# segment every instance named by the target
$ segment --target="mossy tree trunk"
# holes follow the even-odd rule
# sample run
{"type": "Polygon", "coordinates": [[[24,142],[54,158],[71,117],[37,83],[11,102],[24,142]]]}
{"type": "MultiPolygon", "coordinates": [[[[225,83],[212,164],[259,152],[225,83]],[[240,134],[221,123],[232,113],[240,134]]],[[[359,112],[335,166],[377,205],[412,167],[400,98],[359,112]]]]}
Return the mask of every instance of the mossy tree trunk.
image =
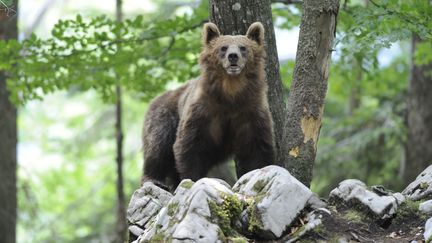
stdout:
{"type": "Polygon", "coordinates": [[[288,141],[282,166],[286,168],[298,179],[308,187],[312,179],[312,173],[317,149],[317,145],[324,108],[324,102],[326,94],[330,62],[339,6],[339,0],[304,0],[303,6],[303,10],[293,80],[291,87],[289,96],[284,138],[288,141]]]}
{"type": "Polygon", "coordinates": [[[418,44],[422,43],[422,40],[416,35],[414,35],[412,41],[412,60],[411,73],[408,88],[407,115],[406,124],[407,122],[408,135],[405,147],[405,168],[402,168],[404,181],[407,185],[416,178],[416,176],[432,163],[432,110],[431,106],[432,102],[432,62],[424,65],[417,65],[414,61],[414,57],[418,44]]]}
{"type": "Polygon", "coordinates": [[[284,89],[281,80],[274,30],[272,19],[271,4],[271,0],[210,0],[209,8],[210,12],[210,21],[216,24],[224,35],[244,35],[251,23],[259,21],[263,24],[265,31],[265,39],[267,56],[266,65],[266,77],[268,85],[268,99],[274,123],[276,150],[276,155],[275,160],[271,163],[277,163],[277,161],[283,161],[284,151],[287,146],[287,142],[283,135],[286,112],[284,97],[284,89]]]}
{"type": "MultiPolygon", "coordinates": [[[[0,242],[5,243],[12,243],[16,242],[16,228],[17,206],[17,190],[16,185],[17,179],[16,175],[17,163],[17,126],[16,122],[17,116],[17,111],[15,106],[9,101],[9,93],[6,84],[6,74],[0,71],[0,176],[1,180],[0,187],[0,242]]],[[[14,0],[12,5],[7,10],[5,6],[0,5],[0,38],[4,40],[17,38],[17,22],[18,0],[14,0]]]]}

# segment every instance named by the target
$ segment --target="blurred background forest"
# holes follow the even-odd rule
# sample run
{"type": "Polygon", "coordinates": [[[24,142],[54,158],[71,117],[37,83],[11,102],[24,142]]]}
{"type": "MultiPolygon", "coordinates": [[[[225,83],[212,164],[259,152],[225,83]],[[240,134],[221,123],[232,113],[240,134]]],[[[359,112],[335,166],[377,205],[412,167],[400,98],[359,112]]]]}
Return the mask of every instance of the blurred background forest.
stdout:
{"type": "MultiPolygon", "coordinates": [[[[123,22],[116,21],[116,1],[19,0],[18,14],[7,8],[11,1],[1,0],[0,9],[10,15],[18,15],[18,41],[0,42],[0,68],[9,74],[8,84],[12,99],[18,107],[18,146],[17,193],[18,201],[17,242],[109,242],[115,235],[117,194],[116,189],[116,107],[117,87],[122,87],[124,146],[124,189],[126,202],[139,185],[142,172],[141,131],[144,114],[149,100],[166,89],[177,87],[183,82],[200,74],[197,60],[201,45],[200,35],[202,24],[208,20],[208,1],[190,0],[123,0],[123,22]]],[[[393,0],[346,0],[341,2],[324,115],[311,189],[324,197],[340,181],[347,178],[358,178],[370,185],[379,184],[394,190],[399,190],[406,186],[405,173],[411,168],[405,152],[408,133],[406,124],[411,70],[416,66],[429,68],[428,82],[432,83],[430,64],[432,59],[432,11],[430,1],[424,0],[403,1],[393,0]]],[[[302,7],[299,1],[274,1],[272,6],[282,79],[288,95],[292,77],[302,7]]],[[[432,90],[425,90],[426,95],[432,96],[432,90]]]]}

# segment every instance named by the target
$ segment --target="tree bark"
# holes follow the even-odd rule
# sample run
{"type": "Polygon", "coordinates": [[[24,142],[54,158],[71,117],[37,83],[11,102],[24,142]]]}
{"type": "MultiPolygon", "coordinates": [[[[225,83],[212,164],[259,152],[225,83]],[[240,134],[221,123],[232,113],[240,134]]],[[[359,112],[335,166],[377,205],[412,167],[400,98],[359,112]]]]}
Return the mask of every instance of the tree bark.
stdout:
{"type": "Polygon", "coordinates": [[[432,163],[432,110],[431,106],[432,102],[432,61],[426,65],[418,65],[414,63],[414,55],[418,44],[423,41],[416,35],[414,35],[412,41],[412,60],[411,73],[408,88],[407,113],[407,120],[406,118],[408,133],[405,149],[405,167],[403,175],[404,182],[407,184],[414,180],[417,175],[432,163]]]}
{"type": "MultiPolygon", "coordinates": [[[[0,176],[1,180],[0,187],[0,242],[5,243],[12,243],[16,242],[16,228],[17,206],[17,190],[16,186],[17,152],[16,148],[17,144],[17,126],[16,122],[17,116],[17,111],[15,106],[9,101],[9,93],[7,89],[6,82],[7,75],[0,71],[0,176]]],[[[10,8],[13,10],[8,12],[2,7],[0,11],[0,37],[2,40],[17,39],[17,22],[18,0],[15,0],[10,8]]]]}
{"type": "Polygon", "coordinates": [[[293,80],[290,91],[286,121],[286,132],[284,138],[288,141],[282,166],[286,168],[298,179],[308,187],[312,179],[312,172],[317,149],[317,145],[323,114],[324,104],[327,88],[327,82],[333,42],[335,34],[337,17],[339,6],[339,0],[305,0],[303,4],[303,14],[301,22],[299,38],[293,80]]]}
{"type": "MultiPolygon", "coordinates": [[[[122,89],[118,83],[116,86],[116,122],[115,126],[116,132],[116,149],[117,157],[116,155],[117,169],[117,209],[116,238],[114,242],[126,242],[127,234],[127,227],[125,207],[124,187],[123,174],[123,142],[122,119],[122,89]]],[[[116,20],[121,22],[123,18],[122,9],[122,0],[116,0],[116,20]]]]}
{"type": "Polygon", "coordinates": [[[265,45],[267,54],[266,67],[266,77],[268,85],[268,100],[274,123],[276,153],[275,160],[269,163],[274,163],[277,161],[283,161],[284,151],[287,146],[287,141],[284,137],[284,123],[286,112],[284,97],[284,91],[279,71],[279,65],[274,30],[272,19],[271,4],[271,0],[210,0],[209,8],[210,14],[210,20],[218,26],[222,34],[229,35],[244,35],[252,22],[260,21],[263,25],[265,30],[265,45]]]}

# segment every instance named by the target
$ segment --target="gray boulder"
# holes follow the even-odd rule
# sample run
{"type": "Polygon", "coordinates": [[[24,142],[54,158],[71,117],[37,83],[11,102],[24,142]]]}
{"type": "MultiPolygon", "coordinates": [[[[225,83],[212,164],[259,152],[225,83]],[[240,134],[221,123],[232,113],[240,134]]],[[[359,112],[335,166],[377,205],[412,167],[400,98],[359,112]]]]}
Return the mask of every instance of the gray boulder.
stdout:
{"type": "Polygon", "coordinates": [[[284,168],[277,166],[267,166],[267,167],[249,172],[241,177],[234,186],[233,190],[249,205],[247,211],[247,220],[243,220],[243,224],[246,224],[248,231],[253,234],[258,234],[261,238],[274,239],[280,237],[283,233],[297,217],[307,204],[313,193],[305,186],[295,178],[284,168]]]}
{"type": "Polygon", "coordinates": [[[421,173],[417,176],[416,180],[409,184],[402,192],[402,194],[406,195],[409,199],[414,200],[420,200],[425,198],[429,198],[432,199],[432,165],[428,167],[421,173]]]}
{"type": "Polygon", "coordinates": [[[352,205],[356,205],[360,208],[367,208],[369,212],[373,213],[377,217],[383,219],[389,218],[395,214],[397,209],[398,205],[404,201],[404,197],[400,193],[384,195],[379,195],[375,192],[367,188],[367,187],[362,181],[354,179],[343,180],[340,184],[339,182],[339,186],[330,192],[330,200],[338,201],[342,201],[348,204],[352,205]]]}
{"type": "Polygon", "coordinates": [[[424,213],[432,213],[432,200],[428,200],[428,201],[423,202],[419,204],[419,211],[423,212],[424,213]]]}
{"type": "Polygon", "coordinates": [[[194,183],[190,180],[183,180],[166,206],[161,209],[159,213],[140,238],[139,242],[164,242],[168,241],[177,242],[223,242],[228,233],[230,222],[230,215],[224,215],[224,213],[229,214],[227,210],[228,206],[224,208],[224,203],[238,201],[228,184],[223,181],[216,179],[203,178],[194,183]],[[228,224],[226,228],[218,226],[222,224],[228,224]],[[220,222],[224,220],[228,219],[228,222],[220,222]],[[221,217],[226,216],[226,218],[221,217]]]}
{"type": "Polygon", "coordinates": [[[164,190],[150,182],[145,182],[141,188],[135,191],[132,197],[127,210],[127,219],[130,225],[129,231],[137,236],[142,233],[145,226],[160,210],[164,206],[168,203],[172,196],[172,194],[164,190]]]}

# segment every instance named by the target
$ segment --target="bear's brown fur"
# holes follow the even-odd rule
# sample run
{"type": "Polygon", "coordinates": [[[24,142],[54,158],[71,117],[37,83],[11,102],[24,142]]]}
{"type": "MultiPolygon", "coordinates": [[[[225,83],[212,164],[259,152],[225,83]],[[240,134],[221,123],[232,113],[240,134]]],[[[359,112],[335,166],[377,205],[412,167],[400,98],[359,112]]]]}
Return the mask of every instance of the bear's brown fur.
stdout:
{"type": "Polygon", "coordinates": [[[251,170],[265,166],[273,162],[274,146],[273,124],[267,101],[267,85],[265,81],[265,67],[264,30],[262,24],[257,22],[251,25],[245,35],[232,36],[228,35],[221,35],[216,25],[210,23],[204,24],[203,35],[203,50],[200,56],[201,74],[199,78],[190,81],[178,89],[167,92],[156,98],[151,104],[145,118],[143,133],[144,155],[144,174],[143,181],[149,180],[167,185],[167,178],[172,186],[176,186],[181,179],[189,178],[195,180],[205,177],[211,167],[228,159],[233,156],[236,162],[236,169],[238,177],[251,170]]]}

